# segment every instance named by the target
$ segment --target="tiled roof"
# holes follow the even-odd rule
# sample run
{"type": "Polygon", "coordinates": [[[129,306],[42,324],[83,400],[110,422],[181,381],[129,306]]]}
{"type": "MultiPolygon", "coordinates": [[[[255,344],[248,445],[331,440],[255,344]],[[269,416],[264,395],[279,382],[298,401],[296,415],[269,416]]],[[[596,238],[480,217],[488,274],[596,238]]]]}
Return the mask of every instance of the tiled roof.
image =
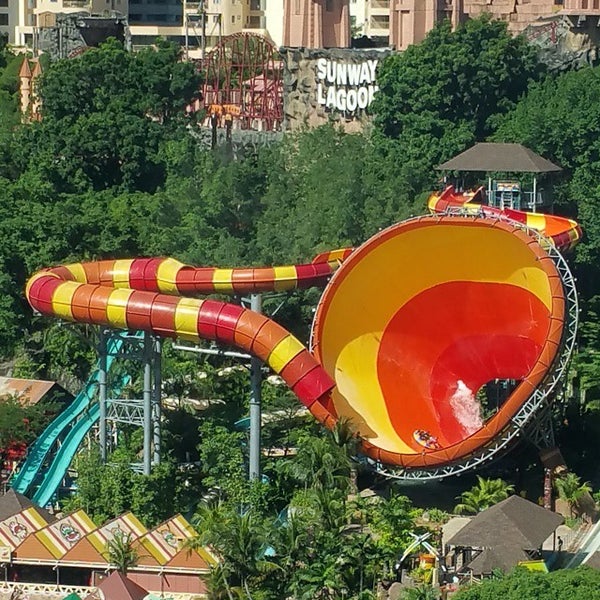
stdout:
{"type": "Polygon", "coordinates": [[[60,559],[81,539],[97,527],[83,510],[79,510],[60,519],[37,532],[25,540],[18,553],[19,559],[35,559],[39,560],[60,559]]]}
{"type": "Polygon", "coordinates": [[[0,377],[0,396],[16,394],[23,405],[28,405],[37,404],[54,386],[58,386],[57,382],[52,381],[23,379],[0,377]]]}
{"type": "Polygon", "coordinates": [[[0,521],[4,521],[8,518],[18,514],[24,510],[31,507],[35,507],[41,516],[49,523],[50,523],[56,520],[49,512],[35,505],[30,499],[23,495],[14,491],[13,489],[9,489],[6,493],[0,496],[0,521]]]}

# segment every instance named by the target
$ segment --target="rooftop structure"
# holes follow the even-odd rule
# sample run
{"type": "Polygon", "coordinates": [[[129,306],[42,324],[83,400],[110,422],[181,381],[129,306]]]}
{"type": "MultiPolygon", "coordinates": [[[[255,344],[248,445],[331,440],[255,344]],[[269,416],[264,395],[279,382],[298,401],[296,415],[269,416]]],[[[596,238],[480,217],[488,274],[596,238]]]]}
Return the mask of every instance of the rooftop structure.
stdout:
{"type": "Polygon", "coordinates": [[[539,506],[517,495],[513,495],[477,515],[447,540],[446,545],[455,549],[455,561],[458,554],[462,555],[464,568],[476,575],[491,573],[496,569],[508,571],[519,563],[540,557],[542,545],[565,520],[562,516],[539,506]]]}
{"type": "Polygon", "coordinates": [[[44,400],[51,400],[59,396],[72,398],[72,396],[61,387],[57,382],[53,381],[25,379],[4,377],[0,377],[0,397],[7,395],[15,395],[23,405],[34,405],[44,400]]]}
{"type": "MultiPolygon", "coordinates": [[[[98,527],[82,509],[56,518],[21,495],[10,491],[0,498],[0,558],[11,575],[22,581],[22,572],[27,571],[29,578],[39,577],[40,584],[53,572],[58,586],[61,582],[60,570],[67,567],[69,583],[89,587],[90,592],[97,586],[106,593],[103,586],[114,586],[105,578],[111,569],[107,551],[108,543],[117,536],[126,535],[139,553],[139,563],[128,572],[128,579],[136,585],[155,592],[203,594],[205,590],[202,578],[217,561],[207,548],[189,550],[184,543],[196,533],[182,515],[176,515],[149,531],[132,513],[128,512],[98,527]]],[[[107,596],[121,599],[126,596],[107,596]]]]}

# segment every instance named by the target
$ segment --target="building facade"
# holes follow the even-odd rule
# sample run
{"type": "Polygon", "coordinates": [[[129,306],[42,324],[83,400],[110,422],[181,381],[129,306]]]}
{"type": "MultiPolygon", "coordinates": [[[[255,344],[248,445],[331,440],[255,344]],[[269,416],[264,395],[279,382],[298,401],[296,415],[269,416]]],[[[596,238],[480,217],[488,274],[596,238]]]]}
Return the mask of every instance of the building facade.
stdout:
{"type": "Polygon", "coordinates": [[[190,57],[198,58],[218,44],[223,37],[245,31],[262,34],[277,46],[315,48],[351,47],[352,37],[366,36],[381,44],[401,51],[422,40],[435,23],[449,18],[454,26],[467,19],[486,13],[506,22],[511,32],[518,33],[540,18],[558,14],[584,17],[600,17],[600,0],[479,0],[0,0],[0,33],[8,34],[10,43],[20,46],[35,47],[35,33],[40,27],[52,27],[57,13],[82,12],[102,16],[120,15],[128,18],[133,48],[151,45],[157,37],[164,37],[182,45],[190,57]]]}
{"type": "Polygon", "coordinates": [[[350,27],[349,0],[284,0],[283,46],[314,48],[342,48],[349,47],[351,42],[350,27]]]}
{"type": "Polygon", "coordinates": [[[250,31],[264,35],[270,39],[278,46],[283,43],[284,19],[284,0],[64,0],[0,0],[0,33],[8,34],[10,43],[18,46],[35,47],[35,36],[39,28],[55,27],[57,13],[87,13],[91,15],[108,17],[114,15],[127,17],[133,48],[152,45],[158,37],[164,37],[189,49],[189,56],[197,58],[201,52],[210,50],[225,36],[244,31],[250,31]]]}

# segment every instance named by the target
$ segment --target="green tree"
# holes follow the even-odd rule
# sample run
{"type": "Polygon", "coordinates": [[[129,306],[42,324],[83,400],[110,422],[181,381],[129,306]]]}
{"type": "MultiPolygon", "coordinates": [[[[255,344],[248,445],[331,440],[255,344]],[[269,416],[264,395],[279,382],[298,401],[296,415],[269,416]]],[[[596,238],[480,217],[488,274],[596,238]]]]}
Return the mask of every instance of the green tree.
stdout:
{"type": "Polygon", "coordinates": [[[600,225],[598,205],[598,174],[600,170],[600,142],[598,138],[598,115],[591,103],[600,89],[600,68],[587,68],[576,71],[564,73],[556,77],[549,77],[532,85],[526,95],[501,123],[495,136],[498,141],[520,142],[561,166],[564,170],[554,184],[554,200],[561,213],[577,217],[587,235],[577,248],[577,261],[585,267],[585,277],[579,277],[578,286],[585,299],[596,293],[596,288],[591,282],[597,274],[598,257],[600,252],[600,225]]]}
{"type": "Polygon", "coordinates": [[[13,444],[29,444],[39,435],[51,418],[52,413],[56,409],[56,405],[49,405],[37,404],[28,406],[23,404],[17,394],[0,395],[0,451],[5,450],[13,444]]]}
{"type": "Polygon", "coordinates": [[[136,53],[128,53],[118,41],[112,39],[86,53],[77,61],[67,60],[54,62],[43,74],[38,87],[42,103],[42,122],[22,129],[18,140],[23,150],[14,158],[21,171],[29,169],[38,172],[58,190],[69,192],[80,192],[91,189],[99,190],[115,187],[125,190],[153,191],[165,181],[165,164],[161,156],[161,145],[177,128],[184,118],[183,107],[196,96],[200,80],[191,63],[181,63],[176,46],[162,41],[156,48],[136,53]]]}
{"type": "Polygon", "coordinates": [[[425,149],[417,139],[415,148],[407,148],[407,152],[431,153],[441,159],[440,150],[447,150],[452,136],[460,143],[484,139],[493,131],[492,119],[512,108],[527,88],[528,83],[539,75],[541,68],[534,48],[522,37],[509,34],[505,23],[485,15],[476,19],[471,19],[453,31],[448,20],[439,22],[420,44],[411,45],[406,51],[389,56],[380,67],[378,78],[379,91],[373,103],[376,124],[386,136],[405,139],[405,133],[427,135],[438,138],[442,147],[425,149]]]}
{"type": "Polygon", "coordinates": [[[567,502],[572,517],[579,505],[579,503],[586,495],[591,493],[592,489],[589,483],[582,483],[580,477],[570,471],[554,479],[554,486],[561,499],[567,502]]]}
{"type": "Polygon", "coordinates": [[[478,483],[470,490],[463,492],[459,498],[461,502],[455,506],[455,512],[459,514],[476,514],[507,498],[514,490],[514,486],[505,482],[501,479],[486,479],[478,475],[477,478],[478,483]]]}
{"type": "Polygon", "coordinates": [[[283,461],[280,468],[285,474],[293,479],[306,490],[315,488],[326,489],[338,488],[347,491],[349,487],[350,461],[343,449],[332,441],[329,435],[319,437],[305,433],[299,441],[298,451],[295,457],[283,461]]]}
{"type": "Polygon", "coordinates": [[[547,573],[532,572],[522,568],[518,568],[508,575],[501,578],[486,580],[480,584],[467,587],[452,597],[458,600],[494,600],[501,598],[508,600],[564,600],[595,599],[599,598],[600,574],[597,570],[586,567],[579,567],[575,569],[563,569],[547,573]]]}
{"type": "Polygon", "coordinates": [[[222,566],[220,576],[223,580],[223,586],[232,594],[231,590],[239,585],[248,599],[252,599],[252,586],[264,575],[278,568],[274,563],[267,559],[265,552],[268,545],[262,521],[251,510],[241,515],[239,511],[218,502],[215,506],[200,505],[193,521],[197,534],[185,543],[189,548],[196,548],[207,544],[217,552],[222,561],[222,566]]]}
{"type": "Polygon", "coordinates": [[[403,591],[401,595],[400,600],[438,600],[439,596],[440,596],[438,591],[430,585],[422,584],[418,586],[413,588],[409,588],[403,591]]]}

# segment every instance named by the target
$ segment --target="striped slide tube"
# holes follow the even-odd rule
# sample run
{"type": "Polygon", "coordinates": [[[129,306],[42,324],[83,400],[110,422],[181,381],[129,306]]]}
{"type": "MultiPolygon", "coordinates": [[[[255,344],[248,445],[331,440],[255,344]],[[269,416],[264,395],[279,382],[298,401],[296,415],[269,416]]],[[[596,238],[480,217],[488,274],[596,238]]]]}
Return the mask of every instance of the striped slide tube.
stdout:
{"type": "Polygon", "coordinates": [[[236,305],[212,299],[201,299],[188,296],[215,292],[242,293],[292,289],[324,284],[343,258],[334,254],[333,258],[307,265],[261,269],[206,269],[190,267],[169,258],[151,258],[78,263],[49,269],[35,273],[27,283],[26,296],[31,306],[42,314],[70,321],[94,324],[119,329],[145,330],[161,336],[197,341],[203,339],[234,346],[263,360],[275,373],[279,374],[304,405],[320,420],[326,419],[318,400],[325,398],[336,384],[300,341],[281,326],[265,316],[236,305]]]}

